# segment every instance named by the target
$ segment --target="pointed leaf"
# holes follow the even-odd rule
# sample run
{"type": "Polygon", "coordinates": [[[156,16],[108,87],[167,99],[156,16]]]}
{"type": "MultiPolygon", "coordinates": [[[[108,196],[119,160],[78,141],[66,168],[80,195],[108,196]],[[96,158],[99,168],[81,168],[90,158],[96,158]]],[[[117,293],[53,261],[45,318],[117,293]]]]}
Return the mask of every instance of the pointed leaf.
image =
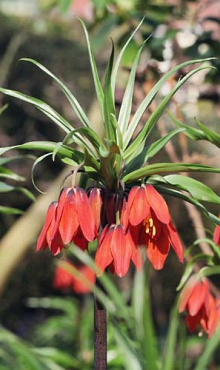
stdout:
{"type": "Polygon", "coordinates": [[[165,180],[170,184],[187,191],[196,199],[200,201],[205,201],[217,204],[220,204],[220,197],[210,188],[201,182],[197,180],[191,178],[187,176],[179,175],[169,175],[164,177],[165,180]]]}
{"type": "Polygon", "coordinates": [[[60,87],[66,96],[75,112],[78,118],[79,118],[83,125],[90,127],[90,122],[88,118],[80,105],[77,100],[67,87],[66,87],[64,83],[63,83],[52,73],[45,67],[41,64],[35,60],[28,58],[23,58],[19,59],[22,61],[26,61],[34,64],[42,70],[52,78],[60,87]]]}
{"type": "Polygon", "coordinates": [[[29,103],[33,105],[54,121],[54,122],[66,132],[68,133],[71,129],[72,131],[72,126],[58,113],[52,108],[49,105],[42,101],[33,97],[26,95],[17,91],[6,89],[0,88],[0,91],[7,95],[11,96],[29,103]]]}
{"type": "MultiPolygon", "coordinates": [[[[154,111],[150,116],[145,125],[129,147],[127,149],[124,154],[127,158],[131,153],[135,153],[135,149],[144,141],[145,141],[150,132],[166,108],[168,104],[173,96],[179,89],[191,76],[200,71],[208,68],[210,69],[215,67],[209,66],[201,67],[195,69],[190,72],[179,81],[169,94],[165,97],[154,111]]],[[[138,109],[130,124],[126,133],[124,142],[126,147],[131,139],[132,135],[138,124],[146,108],[145,104],[142,102],[140,110],[138,109]],[[143,108],[141,107],[143,103],[143,108]]],[[[150,100],[147,104],[151,103],[151,102],[159,88],[155,89],[157,83],[152,90],[157,90],[153,94],[150,92],[147,97],[150,95],[150,100]]],[[[180,66],[176,66],[177,70],[178,70],[180,66]]],[[[164,76],[164,79],[168,75],[169,73],[164,76]]],[[[165,79],[163,83],[167,80],[165,79]]],[[[205,61],[207,60],[202,60],[205,61]]],[[[188,63],[191,64],[193,63],[188,63]]]]}
{"type": "Polygon", "coordinates": [[[88,32],[86,28],[85,24],[79,17],[78,19],[82,25],[85,35],[86,38],[89,55],[91,68],[93,76],[94,83],[97,97],[102,115],[103,119],[104,117],[104,95],[100,80],[98,73],[96,64],[91,47],[89,37],[88,32]]]}
{"type": "Polygon", "coordinates": [[[18,209],[10,207],[2,206],[0,206],[0,213],[9,214],[23,214],[24,212],[18,209]]]}
{"type": "Polygon", "coordinates": [[[111,117],[112,114],[115,115],[115,104],[113,98],[111,86],[111,77],[114,59],[114,45],[112,42],[112,49],[108,65],[106,71],[105,79],[104,94],[104,123],[106,134],[106,138],[112,140],[112,141],[116,141],[116,135],[115,131],[111,117]]]}
{"type": "Polygon", "coordinates": [[[129,182],[140,179],[144,177],[147,177],[154,174],[173,172],[183,172],[187,171],[194,172],[220,173],[220,168],[213,167],[196,164],[176,163],[157,163],[159,164],[155,164],[144,167],[138,170],[134,171],[129,174],[126,175],[122,178],[124,182],[129,182]]]}
{"type": "Polygon", "coordinates": [[[125,133],[129,122],[132,105],[132,101],[134,86],[135,76],[137,67],[142,50],[145,44],[146,43],[142,44],[137,53],[130,73],[126,88],[124,94],[118,118],[118,122],[120,129],[123,135],[125,133]]]}
{"type": "Polygon", "coordinates": [[[178,128],[180,129],[173,130],[169,133],[153,143],[154,144],[151,144],[146,153],[145,158],[145,162],[159,152],[173,137],[174,136],[179,133],[185,131],[185,129],[183,128],[178,128]]]}
{"type": "MultiPolygon", "coordinates": [[[[49,152],[52,154],[57,147],[57,143],[48,141],[36,141],[32,142],[28,142],[23,144],[11,146],[12,147],[6,147],[0,148],[0,155],[1,155],[10,150],[14,149],[35,150],[39,150],[49,152]]],[[[64,145],[62,145],[62,146],[58,148],[58,154],[62,157],[66,157],[70,159],[75,160],[78,164],[82,162],[84,158],[84,157],[83,153],[77,150],[76,150],[64,145]]]]}
{"type": "Polygon", "coordinates": [[[121,60],[127,47],[137,31],[140,27],[142,24],[144,20],[144,18],[143,17],[141,21],[138,25],[134,31],[130,36],[121,50],[118,57],[117,58],[112,74],[111,84],[112,86],[112,94],[114,100],[114,94],[116,82],[117,76],[118,71],[121,60]]]}

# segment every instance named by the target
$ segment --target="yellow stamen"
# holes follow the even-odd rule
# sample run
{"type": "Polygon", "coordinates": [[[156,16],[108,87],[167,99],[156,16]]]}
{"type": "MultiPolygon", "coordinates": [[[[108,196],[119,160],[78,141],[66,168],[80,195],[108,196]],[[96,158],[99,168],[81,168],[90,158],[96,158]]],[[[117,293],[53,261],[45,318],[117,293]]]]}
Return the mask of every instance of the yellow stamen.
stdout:
{"type": "Polygon", "coordinates": [[[153,226],[152,234],[153,238],[156,234],[156,228],[157,227],[153,226]]]}
{"type": "Polygon", "coordinates": [[[148,235],[150,230],[148,226],[146,229],[146,232],[148,235]]]}
{"type": "Polygon", "coordinates": [[[153,219],[151,217],[149,220],[149,226],[152,227],[153,225],[153,219]]]}

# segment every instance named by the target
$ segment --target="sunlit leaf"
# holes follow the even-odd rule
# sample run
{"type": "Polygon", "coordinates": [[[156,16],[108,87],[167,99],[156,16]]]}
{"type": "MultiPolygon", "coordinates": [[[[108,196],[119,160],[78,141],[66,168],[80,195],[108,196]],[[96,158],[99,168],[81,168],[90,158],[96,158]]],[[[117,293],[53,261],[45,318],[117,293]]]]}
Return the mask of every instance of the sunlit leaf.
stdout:
{"type": "Polygon", "coordinates": [[[123,179],[124,182],[129,182],[156,174],[164,173],[179,172],[187,172],[185,171],[194,172],[199,172],[216,173],[220,173],[220,168],[213,167],[196,164],[176,163],[159,163],[143,167],[124,176],[123,179]]]}
{"type": "Polygon", "coordinates": [[[9,214],[23,214],[23,211],[20,210],[15,208],[3,206],[0,206],[0,213],[9,214]]]}
{"type": "Polygon", "coordinates": [[[75,112],[78,118],[79,118],[83,125],[90,127],[91,125],[89,120],[82,108],[75,97],[65,85],[65,84],[61,82],[58,78],[45,67],[43,65],[36,61],[32,59],[26,58],[22,58],[21,61],[25,61],[30,62],[34,64],[42,70],[52,78],[60,87],[66,96],[75,112]]]}
{"type": "Polygon", "coordinates": [[[0,91],[7,95],[8,95],[29,103],[33,105],[45,114],[61,128],[67,133],[74,128],[58,113],[52,108],[47,104],[40,100],[29,96],[24,94],[17,91],[6,89],[0,88],[0,91]]]}
{"type": "Polygon", "coordinates": [[[102,115],[103,119],[104,117],[104,95],[100,80],[94,56],[92,51],[88,32],[84,23],[80,18],[78,18],[82,25],[85,35],[86,38],[89,55],[90,61],[93,77],[96,93],[100,108],[102,115]]]}
{"type": "MultiPolygon", "coordinates": [[[[187,80],[196,73],[204,69],[213,68],[212,66],[207,66],[201,67],[195,69],[190,72],[180,80],[172,90],[161,102],[153,112],[148,119],[142,130],[140,132],[124,153],[125,157],[127,157],[133,153],[135,153],[136,148],[144,141],[145,141],[155,124],[158,120],[166,108],[172,97],[187,80]]],[[[148,106],[152,101],[159,89],[170,75],[182,67],[179,65],[165,75],[153,88],[141,104],[131,121],[125,136],[125,148],[130,141],[135,130],[144,112],[148,106]]],[[[200,61],[194,61],[195,64],[200,61]]],[[[192,64],[194,62],[191,61],[189,64],[192,64]]]]}
{"type": "Polygon", "coordinates": [[[179,188],[187,191],[196,199],[200,201],[205,201],[217,204],[220,204],[220,198],[212,189],[201,182],[197,180],[191,178],[187,176],[179,175],[169,175],[164,177],[165,181],[169,184],[173,185],[179,188]]]}

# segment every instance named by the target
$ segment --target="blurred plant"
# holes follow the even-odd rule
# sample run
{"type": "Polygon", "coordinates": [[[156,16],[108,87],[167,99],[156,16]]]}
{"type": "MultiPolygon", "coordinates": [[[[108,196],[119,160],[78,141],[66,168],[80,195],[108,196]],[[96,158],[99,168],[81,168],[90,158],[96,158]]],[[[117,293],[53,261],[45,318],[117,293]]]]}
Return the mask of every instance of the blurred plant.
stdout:
{"type": "MultiPolygon", "coordinates": [[[[21,176],[15,173],[11,170],[4,166],[12,161],[19,159],[24,158],[24,157],[33,159],[35,157],[32,155],[27,155],[25,156],[17,156],[2,158],[0,160],[0,178],[4,179],[5,180],[11,180],[17,182],[23,182],[25,179],[21,176]]],[[[13,191],[17,191],[22,193],[26,196],[33,201],[35,201],[35,197],[34,196],[29,190],[22,186],[7,184],[5,181],[0,181],[0,193],[4,194],[13,191]]],[[[9,214],[22,214],[23,212],[22,210],[15,208],[0,205],[0,213],[9,214]]],[[[2,114],[7,107],[7,105],[4,105],[0,110],[0,115],[2,114]]]]}
{"type": "MultiPolygon", "coordinates": [[[[207,185],[183,175],[174,175],[160,176],[167,173],[189,171],[213,173],[220,173],[219,168],[197,164],[183,163],[166,163],[148,164],[149,159],[153,157],[178,133],[187,131],[185,126],[172,131],[150,145],[145,142],[174,95],[185,82],[196,73],[204,69],[212,69],[210,65],[201,66],[188,72],[161,101],[151,114],[138,134],[140,120],[146,110],[152,103],[159,90],[172,75],[184,67],[197,63],[208,62],[214,58],[190,61],[180,64],[167,73],[155,84],[136,110],[134,116],[130,119],[136,70],[145,41],[139,48],[135,56],[119,112],[115,109],[115,89],[120,63],[125,52],[140,24],[126,42],[114,64],[114,44],[110,57],[105,76],[104,88],[102,87],[91,48],[87,29],[81,20],[86,37],[94,83],[103,123],[104,136],[99,136],[77,100],[63,83],[41,64],[32,59],[22,59],[34,64],[50,76],[62,89],[83,126],[75,129],[65,118],[44,102],[16,91],[0,88],[5,94],[25,101],[35,106],[64,131],[66,135],[61,143],[47,142],[33,142],[0,149],[1,155],[13,148],[30,150],[37,149],[48,152],[35,161],[33,168],[47,156],[51,154],[53,161],[57,155],[64,163],[70,164],[75,168],[66,177],[72,176],[72,186],[63,188],[57,203],[53,202],[49,207],[44,226],[38,239],[37,250],[49,248],[54,255],[58,254],[72,242],[79,248],[70,249],[73,254],[81,258],[83,263],[89,264],[100,278],[104,291],[96,284],[92,289],[102,306],[95,304],[95,347],[95,369],[106,369],[106,323],[105,308],[107,309],[114,325],[117,342],[126,350],[127,368],[138,369],[145,368],[158,369],[159,357],[156,348],[147,296],[142,303],[140,338],[141,356],[135,355],[138,351],[130,333],[132,317],[123,299],[103,272],[108,267],[111,272],[121,277],[127,273],[131,259],[138,271],[142,268],[143,260],[140,247],[145,245],[147,257],[156,270],[162,269],[171,245],[182,263],[183,262],[183,249],[166,204],[159,192],[171,195],[187,201],[195,205],[216,224],[220,224],[220,220],[206,209],[201,200],[220,204],[220,199],[207,185]],[[96,265],[92,263],[87,254],[81,252],[88,249],[88,243],[97,240],[98,245],[95,258],[96,265]],[[118,309],[126,325],[118,325],[115,318],[119,318],[118,309]],[[80,182],[77,186],[76,176],[80,173],[80,182]],[[76,143],[79,149],[72,147],[76,143]]],[[[70,265],[65,267],[68,272],[76,273],[70,265]]],[[[210,135],[205,138],[210,141],[210,135]]]]}

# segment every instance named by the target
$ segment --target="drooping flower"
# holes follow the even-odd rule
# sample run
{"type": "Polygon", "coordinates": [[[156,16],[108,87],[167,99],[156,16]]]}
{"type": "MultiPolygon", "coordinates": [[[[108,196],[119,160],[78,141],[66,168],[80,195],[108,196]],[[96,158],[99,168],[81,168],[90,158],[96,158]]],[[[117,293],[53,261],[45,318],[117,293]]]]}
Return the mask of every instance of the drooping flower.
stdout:
{"type": "Polygon", "coordinates": [[[81,276],[74,276],[74,274],[68,271],[64,267],[58,266],[57,267],[55,271],[54,279],[54,283],[53,284],[56,289],[66,290],[70,288],[76,293],[79,294],[86,294],[90,292],[91,290],[92,285],[94,285],[95,279],[95,275],[93,271],[87,266],[82,264],[78,265],[73,265],[70,261],[66,261],[66,266],[72,267],[72,268],[76,269],[79,274],[83,275],[84,281],[82,281],[81,276]]]}
{"type": "Polygon", "coordinates": [[[59,253],[62,247],[73,241],[79,247],[84,250],[86,249],[89,241],[93,241],[97,233],[95,223],[94,215],[86,191],[78,187],[74,187],[72,188],[65,188],[61,191],[58,202],[54,202],[49,208],[46,218],[45,224],[38,239],[37,246],[37,251],[42,248],[43,250],[48,245],[52,253],[55,254],[59,253]]]}
{"type": "Polygon", "coordinates": [[[158,270],[162,269],[170,249],[171,244],[180,262],[183,262],[183,249],[177,232],[171,220],[171,217],[166,203],[162,196],[156,191],[152,185],[148,184],[146,185],[136,186],[131,189],[128,198],[128,214],[129,228],[135,244],[146,246],[146,250],[147,256],[154,268],[158,270]]]}
{"type": "Polygon", "coordinates": [[[120,277],[123,277],[127,272],[129,268],[131,259],[135,265],[137,269],[140,269],[142,265],[142,261],[139,249],[137,249],[132,239],[129,231],[126,231],[123,225],[116,225],[112,224],[105,227],[101,235],[98,248],[96,253],[95,260],[96,264],[102,273],[109,265],[111,271],[120,277]]]}
{"type": "Polygon", "coordinates": [[[38,251],[41,249],[45,250],[47,246],[48,246],[53,255],[59,254],[60,252],[64,246],[60,235],[59,230],[57,230],[53,237],[53,239],[51,239],[52,230],[53,230],[57,212],[58,202],[52,202],[49,207],[47,213],[44,225],[42,230],[38,238],[36,251],[38,251]]]}
{"type": "Polygon", "coordinates": [[[180,295],[179,304],[179,313],[186,311],[187,315],[185,320],[188,328],[190,332],[195,331],[197,327],[201,327],[208,335],[210,338],[213,334],[218,324],[220,317],[220,312],[218,300],[215,300],[209,289],[209,284],[207,279],[202,280],[198,280],[197,276],[192,276],[189,280],[183,289],[180,295]]]}

